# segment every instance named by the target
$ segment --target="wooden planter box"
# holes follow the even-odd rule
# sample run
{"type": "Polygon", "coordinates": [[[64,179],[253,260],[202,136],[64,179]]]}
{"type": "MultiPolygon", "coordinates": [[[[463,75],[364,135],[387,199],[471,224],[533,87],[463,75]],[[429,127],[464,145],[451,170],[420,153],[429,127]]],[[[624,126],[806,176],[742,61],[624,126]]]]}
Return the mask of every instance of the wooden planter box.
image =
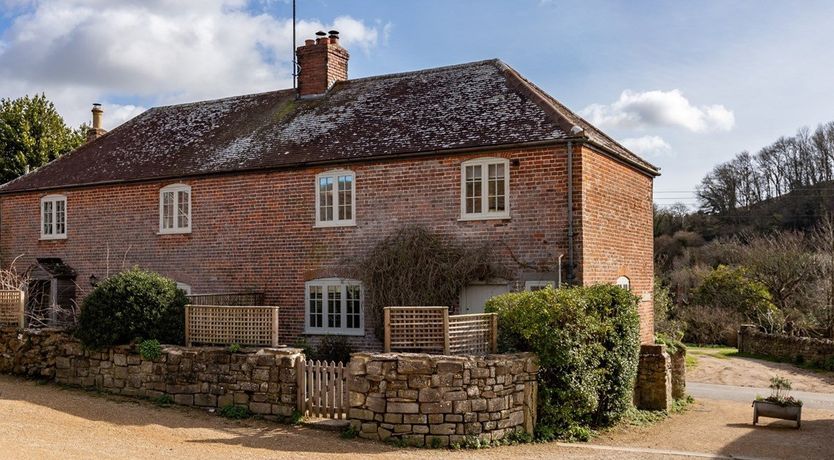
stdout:
{"type": "Polygon", "coordinates": [[[801,406],[784,406],[768,401],[753,401],[753,424],[756,425],[760,416],[785,420],[792,420],[796,422],[797,429],[800,428],[801,420],[801,406]]]}

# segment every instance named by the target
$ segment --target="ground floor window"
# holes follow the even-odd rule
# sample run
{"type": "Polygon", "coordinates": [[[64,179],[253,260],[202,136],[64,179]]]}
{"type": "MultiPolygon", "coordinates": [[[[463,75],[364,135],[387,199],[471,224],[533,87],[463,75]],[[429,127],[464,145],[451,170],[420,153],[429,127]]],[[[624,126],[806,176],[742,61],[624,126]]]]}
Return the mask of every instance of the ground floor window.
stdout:
{"type": "Polygon", "coordinates": [[[364,321],[361,284],[354,280],[333,278],[310,281],[306,283],[305,294],[305,333],[318,334],[364,335],[364,321]]]}

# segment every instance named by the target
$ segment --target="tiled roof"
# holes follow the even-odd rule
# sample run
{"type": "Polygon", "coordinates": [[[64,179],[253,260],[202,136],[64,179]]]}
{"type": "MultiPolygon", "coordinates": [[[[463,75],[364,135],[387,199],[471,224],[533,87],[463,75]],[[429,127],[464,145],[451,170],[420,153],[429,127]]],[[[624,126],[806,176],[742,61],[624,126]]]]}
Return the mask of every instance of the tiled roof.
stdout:
{"type": "Polygon", "coordinates": [[[339,82],[323,97],[297,100],[293,89],[150,109],[96,140],[0,188],[0,193],[84,185],[189,176],[295,166],[457,149],[560,140],[568,137],[572,126],[580,125],[589,141],[651,174],[657,174],[657,169],[604,135],[497,59],[447,67],[339,82]]]}

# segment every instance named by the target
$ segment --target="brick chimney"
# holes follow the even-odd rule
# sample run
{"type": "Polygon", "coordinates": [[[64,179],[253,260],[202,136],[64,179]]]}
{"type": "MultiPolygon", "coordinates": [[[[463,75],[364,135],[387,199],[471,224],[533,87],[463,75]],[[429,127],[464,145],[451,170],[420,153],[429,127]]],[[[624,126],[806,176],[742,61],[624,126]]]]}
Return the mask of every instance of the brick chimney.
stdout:
{"type": "Polygon", "coordinates": [[[296,52],[299,67],[298,80],[298,96],[303,97],[322,95],[336,82],[347,79],[349,54],[339,43],[339,31],[332,30],[327,34],[321,31],[316,33],[318,38],[305,40],[305,45],[297,48],[296,52]]]}
{"type": "Polygon", "coordinates": [[[100,103],[94,103],[91,111],[92,113],[92,127],[88,129],[87,134],[87,142],[90,142],[104,135],[107,131],[102,128],[102,119],[103,111],[100,103]]]}

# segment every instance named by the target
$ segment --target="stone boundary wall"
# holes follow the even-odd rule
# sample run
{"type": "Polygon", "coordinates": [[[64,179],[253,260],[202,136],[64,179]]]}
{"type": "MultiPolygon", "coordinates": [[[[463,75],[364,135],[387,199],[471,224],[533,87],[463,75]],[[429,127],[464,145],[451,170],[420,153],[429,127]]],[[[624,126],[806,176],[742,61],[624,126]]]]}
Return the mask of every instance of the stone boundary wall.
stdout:
{"type": "Polygon", "coordinates": [[[251,412],[275,419],[290,416],[296,410],[297,392],[296,362],[304,356],[300,350],[291,348],[263,349],[245,349],[237,353],[231,353],[225,348],[211,347],[191,348],[163,345],[161,357],[152,361],[144,360],[132,346],[120,346],[104,351],[86,350],[75,338],[61,330],[22,330],[4,327],[0,332],[0,372],[50,380],[64,384],[129,396],[155,398],[169,394],[177,404],[214,408],[235,404],[248,407],[251,412]]]}
{"type": "Polygon", "coordinates": [[[755,355],[761,355],[785,361],[795,362],[799,361],[821,366],[834,361],[834,341],[830,340],[799,337],[777,334],[769,334],[761,332],[756,325],[741,325],[738,334],[738,352],[755,355]]]}
{"type": "Polygon", "coordinates": [[[635,388],[634,404],[640,409],[649,410],[665,410],[669,409],[673,400],[672,393],[672,368],[671,359],[664,345],[654,344],[643,344],[640,349],[638,372],[635,388]]]}
{"type": "Polygon", "coordinates": [[[512,431],[522,430],[532,434],[536,418],[537,382],[538,363],[535,355],[528,353],[508,355],[470,356],[465,357],[399,353],[356,353],[351,360],[349,381],[350,401],[349,419],[361,438],[377,440],[400,438],[406,444],[416,446],[446,446],[463,441],[468,435],[491,441],[500,439],[512,431]]]}

